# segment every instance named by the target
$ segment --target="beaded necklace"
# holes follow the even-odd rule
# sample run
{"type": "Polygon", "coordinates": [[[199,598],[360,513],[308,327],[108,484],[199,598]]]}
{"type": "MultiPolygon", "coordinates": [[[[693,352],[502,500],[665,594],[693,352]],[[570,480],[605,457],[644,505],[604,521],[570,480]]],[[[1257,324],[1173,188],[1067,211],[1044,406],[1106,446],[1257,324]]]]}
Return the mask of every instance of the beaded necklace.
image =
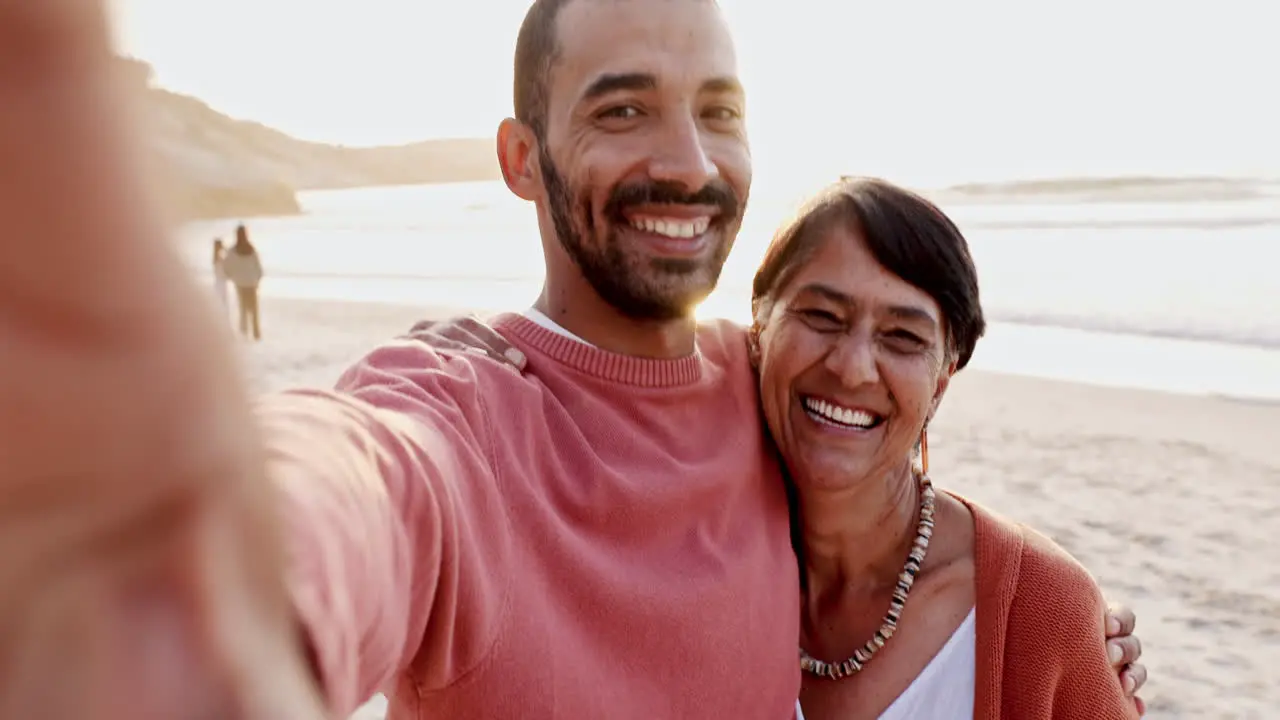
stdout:
{"type": "Polygon", "coordinates": [[[920,492],[920,514],[916,537],[893,594],[889,609],[881,626],[870,641],[854,652],[854,656],[840,663],[829,663],[813,658],[803,648],[799,649],[800,665],[802,670],[818,676],[833,679],[848,677],[859,672],[895,633],[897,625],[911,589],[926,555],[934,527],[935,494],[930,480],[922,471],[916,474],[920,492]]]}

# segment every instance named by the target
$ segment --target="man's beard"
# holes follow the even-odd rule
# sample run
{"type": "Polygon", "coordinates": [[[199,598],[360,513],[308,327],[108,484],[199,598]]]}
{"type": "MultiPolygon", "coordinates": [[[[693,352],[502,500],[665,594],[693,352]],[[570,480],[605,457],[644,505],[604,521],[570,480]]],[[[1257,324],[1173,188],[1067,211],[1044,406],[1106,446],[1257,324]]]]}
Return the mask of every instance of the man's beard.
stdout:
{"type": "Polygon", "coordinates": [[[726,183],[717,179],[692,195],[673,183],[656,182],[621,185],[614,189],[602,212],[615,229],[603,243],[593,247],[587,240],[596,239],[597,231],[589,193],[584,193],[575,205],[582,215],[580,225],[573,222],[575,199],[565,179],[555,166],[544,145],[539,152],[542,179],[547,190],[549,209],[559,242],[588,282],[602,299],[625,316],[635,320],[668,321],[686,317],[715,287],[733,243],[732,233],[736,233],[740,223],[740,201],[726,183]],[[707,230],[721,235],[711,258],[701,259],[630,257],[617,235],[618,229],[628,224],[622,212],[628,207],[647,203],[714,206],[721,211],[707,230]]]}

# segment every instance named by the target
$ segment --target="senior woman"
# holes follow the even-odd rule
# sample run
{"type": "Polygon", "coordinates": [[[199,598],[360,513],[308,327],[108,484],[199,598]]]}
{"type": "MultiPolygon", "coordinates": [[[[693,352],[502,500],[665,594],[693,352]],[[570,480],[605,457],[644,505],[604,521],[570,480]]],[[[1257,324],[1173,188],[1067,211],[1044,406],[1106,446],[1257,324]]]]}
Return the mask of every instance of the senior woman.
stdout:
{"type": "Polygon", "coordinates": [[[953,223],[926,199],[880,180],[852,179],[830,186],[777,234],[754,280],[751,344],[759,370],[762,408],[792,482],[803,595],[800,658],[806,676],[800,704],[809,720],[866,718],[932,720],[971,718],[1137,718],[1138,711],[1111,667],[1103,641],[1105,608],[1099,589],[1086,571],[1052,541],[956,495],[934,488],[927,470],[927,429],[955,373],[966,366],[985,327],[975,269],[965,240],[953,223]]]}
{"type": "MultiPolygon", "coordinates": [[[[762,409],[788,470],[803,596],[799,662],[806,675],[800,706],[809,720],[998,718],[1103,720],[1138,717],[1140,702],[1128,696],[1146,679],[1144,669],[1131,677],[1107,657],[1104,603],[1087,571],[1048,539],[952,494],[934,489],[927,474],[927,428],[955,372],[965,367],[984,328],[975,270],[965,240],[949,219],[925,199],[883,181],[848,179],[828,187],[776,235],[754,282],[754,323],[746,337],[759,377],[762,409]]],[[[472,318],[416,326],[414,337],[445,351],[474,350],[521,367],[520,353],[497,332],[472,318]]]]}

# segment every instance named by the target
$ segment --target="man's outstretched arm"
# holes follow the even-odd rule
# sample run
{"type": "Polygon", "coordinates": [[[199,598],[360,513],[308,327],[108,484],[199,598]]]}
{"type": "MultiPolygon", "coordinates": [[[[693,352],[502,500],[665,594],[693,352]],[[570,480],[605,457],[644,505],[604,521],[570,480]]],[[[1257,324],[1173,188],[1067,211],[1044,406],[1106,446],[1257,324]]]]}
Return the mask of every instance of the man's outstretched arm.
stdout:
{"type": "Polygon", "coordinates": [[[474,383],[447,367],[468,360],[446,360],[419,343],[407,341],[381,348],[350,370],[339,385],[341,392],[297,391],[266,398],[258,407],[269,457],[268,474],[276,488],[289,551],[290,591],[330,709],[342,716],[348,715],[420,655],[432,674],[419,680],[428,686],[443,686],[478,661],[498,621],[506,565],[503,512],[489,454],[488,419],[474,383]],[[465,613],[468,637],[457,635],[458,618],[465,613]]]}

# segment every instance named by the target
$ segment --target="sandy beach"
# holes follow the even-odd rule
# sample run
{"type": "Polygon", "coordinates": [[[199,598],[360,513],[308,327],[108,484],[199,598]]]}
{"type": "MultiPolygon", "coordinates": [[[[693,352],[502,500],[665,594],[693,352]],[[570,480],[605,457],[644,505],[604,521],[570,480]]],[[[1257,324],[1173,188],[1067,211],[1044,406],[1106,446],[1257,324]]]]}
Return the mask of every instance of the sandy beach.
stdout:
{"type": "MultiPolygon", "coordinates": [[[[969,371],[957,378],[930,435],[934,481],[1035,527],[1057,540],[1094,572],[1109,598],[1135,606],[1151,679],[1145,692],[1151,718],[1273,718],[1280,701],[1280,555],[1265,550],[1274,546],[1275,513],[1280,510],[1280,463],[1275,450],[1280,406],[1088,386],[969,371]]],[[[459,310],[268,299],[264,302],[264,343],[245,347],[246,367],[255,389],[266,391],[292,386],[329,384],[352,361],[378,342],[405,331],[418,319],[458,314],[459,310]]],[[[356,714],[362,720],[381,717],[381,702],[356,714]]]]}

